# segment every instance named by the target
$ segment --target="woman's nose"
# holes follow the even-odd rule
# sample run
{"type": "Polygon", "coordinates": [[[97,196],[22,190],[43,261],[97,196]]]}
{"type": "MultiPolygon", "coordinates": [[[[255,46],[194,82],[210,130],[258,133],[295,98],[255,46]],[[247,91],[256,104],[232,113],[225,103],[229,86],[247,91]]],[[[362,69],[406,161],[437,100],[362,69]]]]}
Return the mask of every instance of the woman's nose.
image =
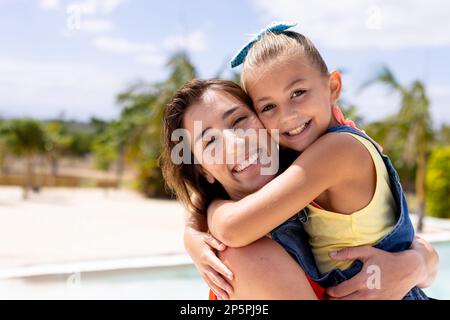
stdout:
{"type": "Polygon", "coordinates": [[[239,156],[240,155],[245,153],[245,141],[244,137],[241,137],[231,130],[224,130],[223,134],[225,153],[227,156],[227,162],[230,161],[236,161],[236,160],[239,156]]]}

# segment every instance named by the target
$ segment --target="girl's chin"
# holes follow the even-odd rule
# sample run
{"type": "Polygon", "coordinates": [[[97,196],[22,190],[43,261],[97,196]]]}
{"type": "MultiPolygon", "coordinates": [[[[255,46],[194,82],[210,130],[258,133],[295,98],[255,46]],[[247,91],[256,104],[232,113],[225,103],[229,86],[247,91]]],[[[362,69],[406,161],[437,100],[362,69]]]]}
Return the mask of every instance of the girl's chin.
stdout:
{"type": "Polygon", "coordinates": [[[310,140],[309,142],[311,136],[314,131],[313,124],[311,123],[310,125],[299,134],[293,136],[289,136],[285,135],[280,140],[280,144],[283,146],[300,152],[306,149],[306,147],[310,144],[310,140]]]}
{"type": "Polygon", "coordinates": [[[310,145],[303,141],[301,143],[297,143],[289,142],[283,143],[282,145],[287,148],[298,152],[302,152],[310,145]]]}
{"type": "Polygon", "coordinates": [[[310,146],[317,138],[314,138],[314,135],[310,134],[308,136],[297,140],[291,139],[293,140],[282,140],[280,144],[284,147],[294,150],[298,152],[302,152],[310,146]]]}

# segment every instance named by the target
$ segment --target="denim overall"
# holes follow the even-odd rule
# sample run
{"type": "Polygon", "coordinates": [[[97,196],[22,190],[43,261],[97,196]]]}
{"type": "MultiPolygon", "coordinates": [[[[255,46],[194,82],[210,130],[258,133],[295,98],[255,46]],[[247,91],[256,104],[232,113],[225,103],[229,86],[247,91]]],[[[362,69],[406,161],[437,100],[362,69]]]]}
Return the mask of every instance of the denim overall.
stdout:
{"type": "MultiPolygon", "coordinates": [[[[312,280],[317,282],[321,286],[325,288],[331,287],[351,278],[361,271],[363,265],[361,261],[355,260],[351,266],[345,270],[335,269],[325,273],[321,274],[316,265],[308,240],[308,235],[302,225],[308,221],[308,209],[305,208],[282,224],[276,228],[271,232],[272,238],[283,246],[293,257],[300,265],[304,271],[312,280]]],[[[397,173],[388,157],[382,154],[373,140],[363,133],[356,129],[346,126],[339,126],[328,129],[327,132],[347,132],[355,134],[365,138],[373,143],[383,159],[389,175],[391,188],[396,204],[399,209],[396,213],[398,219],[392,231],[373,245],[373,247],[390,252],[397,252],[409,249],[414,238],[414,230],[409,215],[406,199],[397,173]]],[[[427,300],[428,298],[421,289],[415,287],[402,299],[407,300],[427,300]]]]}

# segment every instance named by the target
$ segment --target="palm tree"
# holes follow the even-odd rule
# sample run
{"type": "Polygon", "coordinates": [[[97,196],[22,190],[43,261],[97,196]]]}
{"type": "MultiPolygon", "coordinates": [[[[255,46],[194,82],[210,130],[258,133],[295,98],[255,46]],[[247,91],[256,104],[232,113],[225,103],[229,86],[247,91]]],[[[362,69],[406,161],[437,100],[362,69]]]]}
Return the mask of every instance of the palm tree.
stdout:
{"type": "Polygon", "coordinates": [[[7,147],[5,143],[1,140],[0,141],[0,174],[1,174],[5,173],[6,169],[5,165],[7,153],[7,147]]]}
{"type": "Polygon", "coordinates": [[[158,90],[158,99],[153,102],[150,106],[150,116],[146,132],[146,137],[149,142],[142,149],[142,153],[143,157],[140,166],[140,174],[141,188],[150,196],[167,196],[167,192],[165,188],[165,184],[159,164],[158,160],[162,150],[162,135],[164,110],[167,104],[172,98],[175,92],[183,86],[188,81],[196,77],[196,71],[186,52],[179,52],[170,58],[167,65],[170,71],[169,76],[166,81],[155,86],[158,90]]]}
{"type": "Polygon", "coordinates": [[[47,149],[51,167],[51,173],[53,177],[57,177],[58,173],[59,161],[60,157],[68,153],[73,142],[73,136],[66,132],[62,122],[58,121],[53,122],[47,123],[45,127],[47,134],[48,141],[47,142],[46,149],[47,149]]]}
{"type": "Polygon", "coordinates": [[[391,71],[388,67],[383,67],[375,77],[366,82],[362,88],[375,84],[381,84],[388,87],[391,90],[400,94],[401,100],[401,106],[399,112],[395,117],[391,117],[388,121],[392,126],[385,132],[385,136],[381,143],[388,145],[394,141],[401,142],[396,145],[400,148],[402,160],[410,167],[415,167],[415,180],[414,184],[419,218],[417,228],[419,232],[423,230],[423,221],[425,210],[425,177],[427,165],[427,159],[433,139],[433,135],[429,105],[430,105],[425,86],[421,81],[417,80],[408,86],[403,85],[398,82],[391,71]]]}
{"type": "Polygon", "coordinates": [[[147,120],[144,110],[140,110],[136,105],[134,109],[127,108],[122,111],[120,119],[116,120],[110,122],[105,129],[101,131],[94,141],[93,145],[97,166],[101,169],[105,170],[109,169],[112,164],[115,163],[116,183],[117,189],[121,184],[126,162],[132,162],[139,157],[142,134],[143,129],[147,120]]]}
{"type": "Polygon", "coordinates": [[[443,146],[450,146],[450,126],[448,125],[443,125],[439,131],[438,134],[437,140],[437,144],[443,146]]]}
{"type": "Polygon", "coordinates": [[[26,171],[23,187],[23,198],[28,199],[29,190],[33,185],[34,163],[36,156],[44,153],[47,141],[47,137],[45,131],[42,126],[38,121],[27,118],[22,119],[16,119],[4,122],[0,130],[0,134],[9,152],[18,157],[25,158],[26,171]]]}
{"type": "Polygon", "coordinates": [[[98,165],[106,170],[112,163],[116,163],[116,180],[119,185],[121,178],[126,163],[135,164],[138,170],[139,188],[149,196],[165,196],[164,182],[158,164],[158,159],[161,152],[161,136],[164,110],[166,105],[170,100],[175,92],[185,83],[195,77],[195,70],[186,53],[181,52],[174,55],[168,62],[167,66],[171,72],[165,82],[151,84],[142,81],[133,85],[127,90],[117,96],[117,101],[122,109],[120,118],[108,124],[105,130],[98,135],[93,147],[95,152],[98,165]]]}

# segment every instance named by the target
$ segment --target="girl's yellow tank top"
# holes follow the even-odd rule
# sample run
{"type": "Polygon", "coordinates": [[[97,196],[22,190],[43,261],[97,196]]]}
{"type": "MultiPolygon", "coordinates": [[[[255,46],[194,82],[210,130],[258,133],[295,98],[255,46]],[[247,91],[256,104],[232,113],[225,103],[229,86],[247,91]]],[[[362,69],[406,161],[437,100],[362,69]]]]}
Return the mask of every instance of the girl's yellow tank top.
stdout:
{"type": "Polygon", "coordinates": [[[326,210],[310,205],[306,206],[309,209],[308,220],[305,224],[305,229],[309,236],[309,240],[319,271],[323,273],[331,270],[337,268],[344,270],[350,266],[353,261],[334,261],[329,256],[330,252],[345,248],[366,245],[372,245],[389,233],[392,229],[396,222],[395,215],[397,208],[391,191],[388,173],[385,165],[381,157],[373,144],[366,139],[357,135],[350,133],[344,133],[350,135],[362,143],[370,153],[376,169],[376,185],[374,194],[371,200],[367,206],[351,214],[342,214],[326,210]]]}

